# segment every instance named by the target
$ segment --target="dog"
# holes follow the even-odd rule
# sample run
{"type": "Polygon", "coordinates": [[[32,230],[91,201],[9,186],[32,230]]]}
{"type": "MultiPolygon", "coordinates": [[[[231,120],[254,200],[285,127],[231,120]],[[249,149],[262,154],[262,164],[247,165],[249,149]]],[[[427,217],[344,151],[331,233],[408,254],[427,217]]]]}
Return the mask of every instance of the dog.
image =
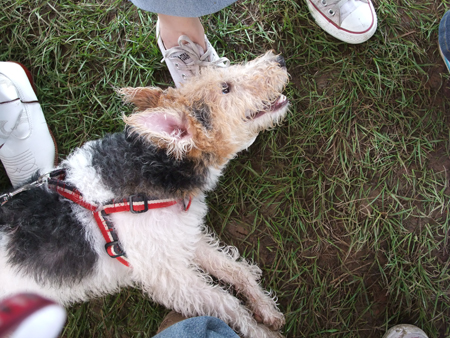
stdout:
{"type": "Polygon", "coordinates": [[[164,90],[153,87],[123,88],[118,90],[125,102],[135,105],[134,113],[124,117],[125,130],[85,144],[70,154],[53,172],[36,177],[0,208],[0,297],[26,291],[34,292],[65,305],[117,292],[123,287],[133,286],[140,288],[155,301],[188,317],[206,315],[218,317],[245,338],[282,337],[280,330],[286,320],[277,307],[275,297],[262,289],[258,283],[262,270],[240,257],[237,249],[229,246],[223,247],[204,223],[206,212],[205,194],[214,188],[226,164],[253,141],[260,131],[268,129],[280,123],[288,111],[288,101],[282,93],[289,80],[284,59],[270,51],[254,60],[224,68],[207,68],[178,89],[170,88],[164,90]],[[215,284],[211,275],[221,282],[233,285],[236,291],[247,299],[246,306],[226,290],[215,284]]]}

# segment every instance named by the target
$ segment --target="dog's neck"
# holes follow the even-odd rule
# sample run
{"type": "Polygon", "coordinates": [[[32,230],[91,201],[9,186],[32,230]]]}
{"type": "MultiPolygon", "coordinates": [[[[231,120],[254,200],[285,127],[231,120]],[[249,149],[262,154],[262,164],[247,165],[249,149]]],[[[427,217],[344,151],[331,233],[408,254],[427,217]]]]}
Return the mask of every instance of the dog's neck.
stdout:
{"type": "Polygon", "coordinates": [[[145,142],[136,136],[130,134],[126,132],[108,135],[102,139],[94,142],[90,146],[92,158],[92,165],[100,175],[104,185],[118,198],[140,193],[148,196],[160,198],[185,198],[189,196],[194,196],[213,187],[219,176],[221,170],[210,170],[206,163],[200,160],[194,160],[187,158],[178,160],[167,154],[165,150],[145,142]]]}

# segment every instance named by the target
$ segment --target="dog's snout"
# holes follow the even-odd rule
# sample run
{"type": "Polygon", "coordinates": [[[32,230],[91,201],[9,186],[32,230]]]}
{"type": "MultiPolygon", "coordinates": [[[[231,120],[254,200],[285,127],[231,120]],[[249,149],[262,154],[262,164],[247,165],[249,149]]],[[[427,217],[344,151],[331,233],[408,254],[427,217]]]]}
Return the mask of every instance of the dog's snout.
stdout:
{"type": "Polygon", "coordinates": [[[279,65],[282,68],[286,68],[286,63],[284,58],[280,55],[278,55],[276,61],[279,65]]]}

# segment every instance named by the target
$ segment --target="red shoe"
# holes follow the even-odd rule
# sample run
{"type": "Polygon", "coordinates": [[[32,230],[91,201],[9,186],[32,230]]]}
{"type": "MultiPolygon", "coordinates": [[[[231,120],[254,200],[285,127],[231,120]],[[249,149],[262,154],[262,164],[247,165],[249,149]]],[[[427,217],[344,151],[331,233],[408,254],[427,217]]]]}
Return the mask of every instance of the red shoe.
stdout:
{"type": "Polygon", "coordinates": [[[54,338],[58,336],[61,331],[66,320],[66,313],[63,307],[49,300],[33,294],[19,294],[8,298],[0,302],[0,338],[8,337],[13,338],[54,338]]]}

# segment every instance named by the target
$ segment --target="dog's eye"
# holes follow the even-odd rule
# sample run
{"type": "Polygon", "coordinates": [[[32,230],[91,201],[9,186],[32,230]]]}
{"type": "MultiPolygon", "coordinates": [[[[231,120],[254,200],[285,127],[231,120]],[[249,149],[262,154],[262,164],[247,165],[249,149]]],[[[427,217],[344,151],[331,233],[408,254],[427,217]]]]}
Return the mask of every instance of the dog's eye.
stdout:
{"type": "Polygon", "coordinates": [[[222,93],[226,94],[230,93],[231,87],[229,83],[222,83],[222,93]]]}

